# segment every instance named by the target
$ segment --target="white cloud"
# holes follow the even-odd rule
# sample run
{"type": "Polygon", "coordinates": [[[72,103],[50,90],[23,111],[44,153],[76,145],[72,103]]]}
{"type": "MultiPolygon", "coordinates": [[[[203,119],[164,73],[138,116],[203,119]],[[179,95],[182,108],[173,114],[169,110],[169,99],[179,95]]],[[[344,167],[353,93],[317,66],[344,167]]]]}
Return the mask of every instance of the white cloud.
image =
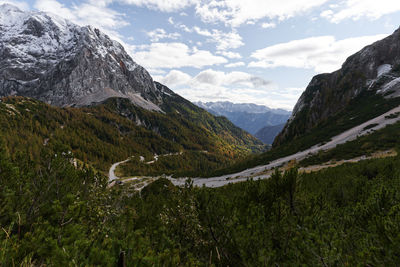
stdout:
{"type": "Polygon", "coordinates": [[[157,42],[162,39],[178,39],[181,35],[178,33],[165,33],[167,32],[163,29],[159,28],[152,31],[148,32],[147,33],[147,34],[152,42],[157,42]]]}
{"type": "Polygon", "coordinates": [[[88,0],[93,4],[104,6],[106,6],[114,2],[116,2],[121,4],[132,5],[140,7],[144,7],[150,9],[163,12],[176,12],[192,5],[196,4],[199,0],[88,0]]]}
{"type": "Polygon", "coordinates": [[[177,93],[192,101],[231,101],[237,103],[253,103],[265,105],[275,108],[283,108],[289,110],[293,108],[299,96],[303,90],[295,88],[283,89],[279,89],[275,84],[260,77],[244,72],[228,72],[216,71],[211,69],[207,69],[198,73],[197,75],[191,76],[186,73],[172,69],[166,76],[155,76],[154,79],[168,86],[177,93]]]}
{"type": "Polygon", "coordinates": [[[323,17],[334,23],[338,23],[346,19],[350,19],[357,20],[363,17],[374,20],[379,18],[385,15],[400,11],[400,2],[397,0],[346,0],[334,5],[330,5],[331,9],[323,11],[320,16],[323,17]]]}
{"type": "Polygon", "coordinates": [[[152,68],[174,68],[189,67],[200,68],[207,66],[222,64],[227,62],[226,58],[214,55],[210,52],[205,50],[200,50],[195,47],[189,48],[186,44],[174,42],[176,43],[153,43],[149,45],[144,45],[137,48],[133,55],[133,59],[145,67],[152,68]]]}
{"type": "Polygon", "coordinates": [[[382,34],[379,35],[366,36],[337,40],[332,36],[324,36],[314,37],[282,43],[264,48],[256,51],[251,54],[251,57],[257,59],[249,63],[249,67],[260,67],[264,68],[285,67],[303,68],[308,69],[313,69],[317,72],[330,72],[340,68],[345,59],[361,49],[365,46],[383,38],[388,35],[382,34]]]}
{"type": "Polygon", "coordinates": [[[7,0],[0,0],[0,5],[3,4],[10,4],[15,6],[22,10],[29,10],[29,4],[27,2],[23,1],[7,0]]]}
{"type": "Polygon", "coordinates": [[[248,73],[242,72],[236,72],[238,71],[226,73],[221,71],[217,71],[210,69],[202,71],[198,74],[191,80],[192,84],[196,86],[202,84],[209,84],[217,86],[232,86],[230,85],[243,86],[249,88],[258,88],[271,86],[271,82],[267,81],[260,77],[252,75],[248,73]]]}
{"type": "Polygon", "coordinates": [[[241,87],[250,88],[271,88],[274,86],[273,83],[262,78],[248,73],[235,71],[231,72],[216,71],[211,69],[207,69],[200,72],[195,76],[193,77],[181,71],[175,70],[171,70],[165,77],[158,76],[159,81],[169,86],[173,86],[186,84],[188,86],[195,88],[202,85],[206,84],[216,86],[231,86],[233,85],[241,87]]]}
{"type": "Polygon", "coordinates": [[[330,19],[333,15],[334,12],[331,10],[323,10],[325,11],[321,12],[320,16],[324,18],[330,19]]]}
{"type": "Polygon", "coordinates": [[[196,26],[192,28],[196,33],[203,36],[208,37],[207,42],[212,42],[217,44],[216,48],[219,50],[235,49],[244,45],[242,38],[236,31],[234,31],[226,33],[219,30],[214,29],[210,31],[206,29],[202,29],[196,26]]]}
{"type": "Polygon", "coordinates": [[[241,0],[224,0],[220,1],[205,1],[196,6],[196,13],[201,17],[203,21],[210,22],[221,22],[236,27],[249,21],[253,21],[265,18],[283,20],[306,12],[329,1],[327,0],[268,0],[270,1],[262,0],[249,0],[245,1],[241,0]]]}
{"type": "Polygon", "coordinates": [[[243,62],[236,62],[234,63],[227,64],[223,67],[230,68],[238,67],[243,66],[246,64],[243,62]]]}
{"type": "Polygon", "coordinates": [[[76,15],[75,15],[73,11],[66,7],[62,4],[55,0],[39,0],[35,3],[34,7],[40,11],[49,12],[56,14],[66,19],[74,21],[78,19],[76,15]]]}
{"type": "MultiPolygon", "coordinates": [[[[279,0],[249,0],[245,1],[241,0],[88,0],[91,5],[106,7],[112,3],[117,3],[142,7],[163,12],[180,12],[179,16],[187,16],[187,12],[181,11],[190,7],[194,7],[197,15],[205,22],[221,22],[236,27],[242,24],[253,24],[258,20],[265,18],[283,20],[306,12],[312,9],[321,6],[330,0],[287,0],[283,1],[279,0]]],[[[360,2],[364,0],[346,0],[349,2],[360,2]]],[[[331,8],[337,5],[330,5],[331,8]]],[[[394,3],[394,0],[390,1],[394,3]]],[[[366,0],[371,2],[371,0],[366,0]]]]}
{"type": "Polygon", "coordinates": [[[192,30],[185,25],[183,24],[179,24],[177,25],[178,27],[179,28],[188,33],[192,32],[192,30]]]}
{"type": "Polygon", "coordinates": [[[159,76],[152,77],[156,80],[168,86],[176,86],[186,84],[193,78],[191,76],[183,72],[176,70],[171,70],[165,77],[159,76]]]}
{"type": "Polygon", "coordinates": [[[147,68],[147,70],[153,77],[161,75],[165,75],[166,73],[167,72],[161,69],[147,68]]]}
{"type": "Polygon", "coordinates": [[[276,26],[276,24],[274,23],[263,23],[261,26],[261,27],[266,29],[269,28],[275,28],[276,26]]]}
{"type": "Polygon", "coordinates": [[[194,4],[199,1],[195,0],[115,0],[112,2],[119,2],[121,3],[134,5],[164,12],[175,12],[181,10],[194,4]]]}
{"type": "Polygon", "coordinates": [[[217,51],[216,53],[224,56],[225,57],[232,59],[239,59],[243,57],[238,53],[236,52],[227,51],[217,51]]]}
{"type": "Polygon", "coordinates": [[[100,29],[114,38],[118,39],[122,38],[115,30],[130,24],[124,19],[124,14],[115,11],[105,6],[105,3],[101,2],[96,2],[96,4],[92,4],[92,2],[83,3],[79,5],[72,4],[72,6],[68,7],[61,3],[55,0],[36,0],[34,7],[39,10],[56,14],[77,24],[82,26],[91,25],[100,29]]]}
{"type": "Polygon", "coordinates": [[[168,20],[169,24],[173,25],[175,28],[180,29],[188,33],[190,33],[194,31],[188,27],[180,22],[175,22],[173,18],[171,17],[169,17],[168,20]]]}

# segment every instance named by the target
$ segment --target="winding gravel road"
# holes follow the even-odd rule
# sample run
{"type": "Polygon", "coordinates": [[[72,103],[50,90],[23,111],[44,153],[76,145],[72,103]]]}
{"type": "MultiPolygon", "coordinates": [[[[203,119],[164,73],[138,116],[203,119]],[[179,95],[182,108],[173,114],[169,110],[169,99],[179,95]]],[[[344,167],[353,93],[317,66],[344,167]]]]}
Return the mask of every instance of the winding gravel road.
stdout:
{"type": "MultiPolygon", "coordinates": [[[[255,180],[269,178],[270,174],[266,172],[272,168],[280,166],[293,160],[299,161],[311,154],[315,154],[322,150],[328,150],[346,142],[354,140],[359,136],[361,136],[383,128],[388,125],[400,121],[400,116],[393,118],[384,118],[400,112],[400,106],[399,106],[377,117],[344,132],[334,137],[328,143],[321,145],[316,145],[306,150],[273,161],[268,164],[250,168],[240,172],[211,178],[193,178],[193,184],[197,186],[218,187],[231,183],[245,181],[251,177],[255,180]],[[371,129],[364,130],[367,126],[376,124],[376,126],[369,128],[371,129]]],[[[169,178],[173,184],[181,186],[184,185],[187,178],[169,178]]]]}
{"type": "Polygon", "coordinates": [[[131,158],[130,158],[126,159],[126,160],[115,163],[112,165],[109,171],[109,182],[111,182],[117,179],[118,179],[120,178],[115,175],[115,170],[118,165],[128,162],[131,158]]]}
{"type": "MultiPolygon", "coordinates": [[[[294,160],[299,161],[312,154],[318,153],[319,151],[331,149],[346,142],[354,140],[358,137],[372,132],[381,129],[390,124],[393,124],[400,121],[400,116],[393,116],[393,118],[388,118],[388,116],[400,113],[400,106],[399,106],[377,117],[350,129],[334,137],[328,142],[322,145],[316,145],[306,150],[273,161],[268,164],[254,167],[237,173],[209,178],[192,178],[193,183],[195,186],[218,187],[233,183],[245,181],[251,177],[255,180],[262,179],[266,179],[270,177],[269,171],[274,168],[294,160]],[[370,125],[375,125],[369,129],[370,125]]],[[[120,164],[127,162],[129,159],[113,164],[109,173],[109,182],[119,178],[114,175],[115,168],[120,164]]],[[[167,177],[174,185],[183,186],[188,178],[177,178],[167,177]]]]}

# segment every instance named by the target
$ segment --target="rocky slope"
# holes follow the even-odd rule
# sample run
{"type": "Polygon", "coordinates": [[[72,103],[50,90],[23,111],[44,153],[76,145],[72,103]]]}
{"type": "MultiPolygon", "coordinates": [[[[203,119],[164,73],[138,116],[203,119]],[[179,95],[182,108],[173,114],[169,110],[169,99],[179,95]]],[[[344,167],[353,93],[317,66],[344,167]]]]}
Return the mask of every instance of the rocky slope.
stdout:
{"type": "Polygon", "coordinates": [[[134,62],[119,43],[114,41],[97,29],[90,26],[81,27],[74,24],[53,14],[38,12],[24,12],[12,5],[4,4],[0,6],[0,96],[17,95],[32,97],[57,106],[81,106],[102,101],[110,97],[121,97],[128,98],[137,105],[150,110],[160,110],[158,106],[162,101],[161,92],[157,90],[151,77],[145,69],[134,62]]]}
{"type": "MultiPolygon", "coordinates": [[[[291,117],[283,130],[275,140],[274,145],[277,146],[312,132],[315,127],[328,122],[331,118],[348,110],[362,97],[381,98],[383,97],[388,100],[396,98],[400,96],[400,28],[391,35],[364,48],[347,59],[339,70],[328,74],[321,74],[314,77],[296,104],[291,117]]],[[[381,113],[384,113],[389,107],[385,109],[380,104],[381,113]]],[[[355,118],[348,118],[344,115],[344,119],[350,120],[355,118]]],[[[378,107],[370,107],[370,109],[375,109],[378,107]]],[[[351,122],[347,124],[351,127],[351,122]]]]}
{"type": "Polygon", "coordinates": [[[227,118],[237,126],[245,130],[254,135],[258,131],[262,128],[266,126],[272,126],[281,124],[286,122],[290,115],[290,112],[285,110],[279,109],[272,109],[265,106],[253,104],[237,104],[226,101],[221,102],[196,102],[195,104],[205,109],[211,113],[218,116],[224,116],[227,118]]]}

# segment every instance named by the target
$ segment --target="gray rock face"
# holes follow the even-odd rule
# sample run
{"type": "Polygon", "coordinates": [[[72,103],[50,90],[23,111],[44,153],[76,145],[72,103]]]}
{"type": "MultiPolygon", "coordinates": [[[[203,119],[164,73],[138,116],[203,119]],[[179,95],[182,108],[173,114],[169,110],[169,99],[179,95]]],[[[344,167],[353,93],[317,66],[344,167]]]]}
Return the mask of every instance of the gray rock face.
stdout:
{"type": "Polygon", "coordinates": [[[17,95],[32,97],[57,106],[80,106],[102,101],[108,98],[117,96],[131,99],[133,103],[150,110],[160,110],[159,106],[162,102],[162,94],[157,89],[150,75],[144,68],[135,63],[120,44],[98,30],[91,27],[80,27],[68,21],[51,14],[40,12],[24,12],[11,5],[0,5],[0,96],[17,95]]]}
{"type": "Polygon", "coordinates": [[[295,136],[299,136],[309,131],[319,123],[338,113],[346,108],[349,104],[351,100],[357,97],[366,90],[373,91],[386,97],[396,97],[400,95],[400,28],[391,35],[364,48],[347,59],[339,70],[332,73],[316,75],[312,80],[299,99],[293,110],[292,115],[282,131],[275,140],[274,145],[278,145],[289,140],[295,136]]]}

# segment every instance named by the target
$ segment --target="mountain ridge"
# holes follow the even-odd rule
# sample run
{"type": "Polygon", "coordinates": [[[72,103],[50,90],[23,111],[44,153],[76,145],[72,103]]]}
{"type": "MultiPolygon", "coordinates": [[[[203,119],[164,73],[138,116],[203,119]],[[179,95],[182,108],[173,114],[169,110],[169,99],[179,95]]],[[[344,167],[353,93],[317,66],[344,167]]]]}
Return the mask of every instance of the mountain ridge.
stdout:
{"type": "MultiPolygon", "coordinates": [[[[319,125],[326,123],[332,118],[340,113],[352,109],[351,105],[355,102],[361,102],[360,97],[375,99],[384,98],[388,102],[400,96],[400,29],[397,29],[393,34],[383,39],[365,47],[358,52],[347,58],[340,69],[334,72],[321,74],[314,76],[294,107],[292,115],[282,131],[277,137],[274,142],[275,147],[310,133],[319,125]]],[[[382,108],[381,114],[388,110],[389,107],[382,108]]],[[[345,118],[350,121],[353,118],[345,118]]],[[[376,102],[376,100],[371,100],[371,102],[376,102]]]]}
{"type": "Polygon", "coordinates": [[[289,118],[290,112],[282,109],[272,109],[266,106],[249,103],[234,103],[227,101],[220,101],[216,102],[195,102],[196,105],[205,109],[211,113],[217,116],[224,116],[227,118],[237,126],[245,130],[254,135],[258,131],[262,128],[266,126],[272,126],[284,123],[289,118]]]}
{"type": "Polygon", "coordinates": [[[0,56],[0,96],[17,95],[32,97],[57,106],[83,106],[96,102],[100,102],[110,97],[121,97],[128,98],[137,105],[150,110],[162,111],[158,106],[162,101],[162,94],[156,88],[152,78],[146,70],[131,59],[121,44],[114,41],[97,29],[90,26],[81,27],[51,13],[37,12],[25,12],[11,5],[5,4],[0,6],[1,17],[0,24],[0,56]]]}

